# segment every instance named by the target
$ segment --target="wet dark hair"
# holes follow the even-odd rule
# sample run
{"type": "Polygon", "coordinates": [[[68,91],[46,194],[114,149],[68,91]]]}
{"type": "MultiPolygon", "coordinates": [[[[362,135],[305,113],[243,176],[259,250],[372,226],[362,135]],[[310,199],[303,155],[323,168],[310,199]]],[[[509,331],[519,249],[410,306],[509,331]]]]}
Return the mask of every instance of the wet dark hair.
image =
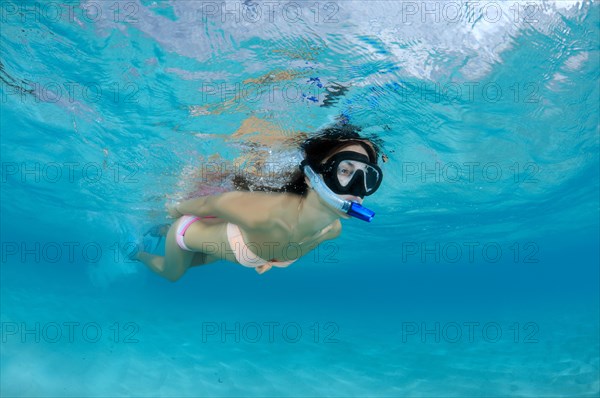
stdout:
{"type": "MultiPolygon", "coordinates": [[[[307,163],[314,168],[336,152],[345,147],[353,145],[361,145],[368,153],[370,162],[377,163],[378,157],[380,152],[379,139],[375,138],[364,138],[359,135],[361,128],[350,123],[338,123],[330,127],[325,128],[309,138],[304,140],[300,145],[300,149],[302,149],[307,163]]],[[[251,191],[287,192],[305,196],[308,192],[309,188],[305,181],[305,176],[302,170],[298,166],[290,175],[289,181],[283,186],[279,188],[264,186],[257,186],[251,183],[247,178],[242,175],[235,175],[233,178],[233,184],[238,190],[251,191]]]]}

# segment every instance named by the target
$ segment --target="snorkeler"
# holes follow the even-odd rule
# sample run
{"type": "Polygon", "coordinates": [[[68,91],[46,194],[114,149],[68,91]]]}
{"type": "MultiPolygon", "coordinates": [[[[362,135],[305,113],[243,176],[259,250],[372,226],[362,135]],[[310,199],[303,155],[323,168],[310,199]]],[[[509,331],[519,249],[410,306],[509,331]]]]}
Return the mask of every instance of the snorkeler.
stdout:
{"type": "Polygon", "coordinates": [[[377,163],[379,148],[374,142],[360,137],[352,127],[345,126],[326,129],[323,134],[308,139],[301,146],[306,156],[289,183],[278,192],[260,192],[236,191],[191,199],[168,208],[170,216],[177,219],[171,226],[165,225],[154,229],[154,233],[166,232],[165,256],[154,255],[138,248],[129,254],[129,258],[143,262],[156,273],[172,281],[176,281],[191,267],[208,264],[220,260],[226,260],[248,267],[253,267],[260,275],[273,267],[287,267],[324,241],[337,238],[341,231],[340,219],[354,217],[370,222],[375,213],[361,205],[363,198],[376,192],[382,182],[383,174],[377,163]]]}

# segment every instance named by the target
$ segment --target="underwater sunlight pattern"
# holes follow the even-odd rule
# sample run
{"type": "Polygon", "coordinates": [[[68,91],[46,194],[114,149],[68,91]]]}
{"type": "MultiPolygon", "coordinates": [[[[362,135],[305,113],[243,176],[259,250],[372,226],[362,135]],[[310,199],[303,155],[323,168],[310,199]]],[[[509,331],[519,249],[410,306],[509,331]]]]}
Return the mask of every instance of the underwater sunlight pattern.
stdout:
{"type": "Polygon", "coordinates": [[[0,0],[0,62],[1,130],[0,397],[600,397],[600,228],[599,141],[600,7],[597,1],[306,1],[102,0],[48,1],[0,0]],[[328,127],[354,125],[380,145],[383,182],[375,195],[365,197],[364,205],[376,212],[372,222],[344,218],[340,238],[325,241],[292,265],[262,273],[226,260],[191,269],[174,284],[124,255],[139,242],[162,255],[166,240],[143,234],[154,225],[173,222],[166,210],[175,202],[237,190],[236,176],[244,175],[248,190],[282,188],[304,158],[298,145],[328,127]]]}

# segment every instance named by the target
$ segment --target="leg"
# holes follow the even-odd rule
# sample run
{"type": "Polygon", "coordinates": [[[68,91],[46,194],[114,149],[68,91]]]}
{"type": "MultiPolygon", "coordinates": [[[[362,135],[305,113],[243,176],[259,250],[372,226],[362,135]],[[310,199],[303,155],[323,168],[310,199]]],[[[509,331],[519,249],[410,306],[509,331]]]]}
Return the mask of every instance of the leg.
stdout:
{"type": "Polygon", "coordinates": [[[192,260],[192,265],[189,267],[193,267],[200,266],[212,263],[217,261],[221,259],[220,258],[204,253],[200,252],[196,252],[195,255],[192,260]]]}
{"type": "Polygon", "coordinates": [[[165,261],[165,256],[154,255],[146,252],[141,251],[133,258],[140,261],[141,261],[156,273],[160,275],[164,271],[165,261]]]}
{"type": "Polygon", "coordinates": [[[152,271],[165,278],[173,282],[177,281],[191,265],[193,258],[198,253],[181,249],[178,245],[175,238],[176,232],[181,218],[170,226],[166,237],[165,256],[154,255],[146,252],[141,251],[134,257],[149,267],[152,271]]]}
{"type": "MultiPolygon", "coordinates": [[[[146,265],[153,271],[158,274],[162,276],[165,268],[165,256],[155,255],[145,252],[139,252],[136,257],[136,259],[142,262],[146,265]]],[[[220,258],[200,252],[195,252],[191,263],[190,267],[200,266],[212,263],[220,260],[220,258]]]]}
{"type": "MultiPolygon", "coordinates": [[[[168,231],[166,239],[165,256],[161,256],[141,251],[134,257],[147,265],[151,270],[160,275],[173,282],[178,280],[191,266],[199,266],[211,263],[221,259],[215,256],[197,251],[188,251],[180,248],[175,237],[181,217],[179,220],[172,224],[168,231]]],[[[186,245],[189,246],[188,240],[195,240],[192,232],[197,232],[197,228],[190,228],[186,233],[186,245]]],[[[202,220],[193,224],[203,225],[202,220]]],[[[189,248],[194,249],[194,245],[189,248]]]]}
{"type": "Polygon", "coordinates": [[[166,236],[171,225],[172,224],[159,224],[150,228],[144,235],[145,236],[150,235],[154,237],[162,237],[166,236]]]}

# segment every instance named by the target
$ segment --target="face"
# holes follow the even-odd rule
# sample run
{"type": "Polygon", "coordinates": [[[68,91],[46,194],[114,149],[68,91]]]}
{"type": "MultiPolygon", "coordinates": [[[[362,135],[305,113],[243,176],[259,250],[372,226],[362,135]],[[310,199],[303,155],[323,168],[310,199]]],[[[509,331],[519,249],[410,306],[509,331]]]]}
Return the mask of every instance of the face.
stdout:
{"type": "MultiPolygon", "coordinates": [[[[348,182],[355,171],[360,169],[364,169],[365,165],[361,163],[350,160],[346,160],[339,164],[338,171],[338,178],[341,183],[348,182]]],[[[321,163],[326,163],[331,157],[340,152],[345,151],[351,151],[368,157],[369,155],[363,146],[356,144],[354,144],[340,149],[327,158],[321,163]]],[[[343,199],[353,201],[362,204],[363,200],[362,198],[352,195],[341,195],[337,194],[337,196],[343,199]]]]}

